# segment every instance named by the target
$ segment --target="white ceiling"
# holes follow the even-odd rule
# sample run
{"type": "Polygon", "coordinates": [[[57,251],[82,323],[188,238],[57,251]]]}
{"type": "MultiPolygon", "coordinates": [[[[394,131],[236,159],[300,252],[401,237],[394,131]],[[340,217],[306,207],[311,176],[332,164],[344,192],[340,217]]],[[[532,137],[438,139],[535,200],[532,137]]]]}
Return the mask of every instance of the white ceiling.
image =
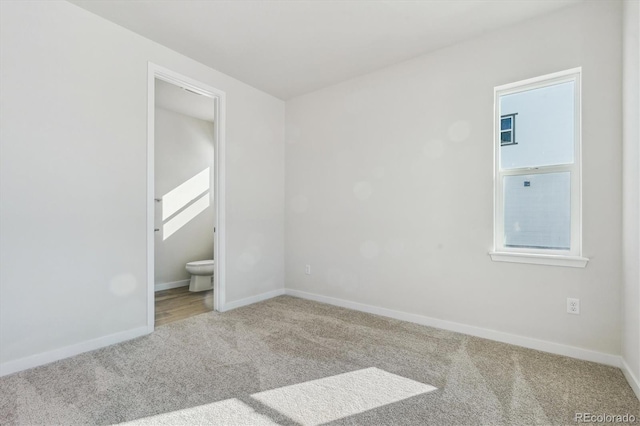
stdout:
{"type": "Polygon", "coordinates": [[[79,6],[207,65],[282,99],[287,99],[403,61],[477,35],[483,32],[514,24],[583,1],[579,0],[431,0],[416,1],[312,0],[181,1],[137,0],[69,0],[79,6]]]}
{"type": "Polygon", "coordinates": [[[185,115],[214,123],[215,113],[215,103],[214,99],[193,92],[162,80],[156,78],[155,85],[155,105],[159,107],[185,115]]]}

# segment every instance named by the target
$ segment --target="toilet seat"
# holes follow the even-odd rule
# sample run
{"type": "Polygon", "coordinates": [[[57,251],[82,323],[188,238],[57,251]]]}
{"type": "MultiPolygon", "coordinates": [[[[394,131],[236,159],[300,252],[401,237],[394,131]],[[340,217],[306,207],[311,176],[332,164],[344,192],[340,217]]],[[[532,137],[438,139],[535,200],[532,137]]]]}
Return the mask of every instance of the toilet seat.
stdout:
{"type": "Polygon", "coordinates": [[[200,260],[202,261],[198,261],[188,262],[187,265],[190,266],[212,266],[215,264],[215,260],[200,260]]]}

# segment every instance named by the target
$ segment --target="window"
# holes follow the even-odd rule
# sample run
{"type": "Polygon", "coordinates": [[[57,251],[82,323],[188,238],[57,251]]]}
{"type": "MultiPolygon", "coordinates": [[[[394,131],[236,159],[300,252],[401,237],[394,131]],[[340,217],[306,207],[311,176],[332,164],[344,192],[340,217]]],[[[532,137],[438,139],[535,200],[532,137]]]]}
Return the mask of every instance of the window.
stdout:
{"type": "Polygon", "coordinates": [[[500,124],[500,142],[501,146],[509,145],[513,145],[517,144],[515,137],[515,118],[517,113],[501,115],[500,124]]]}
{"type": "Polygon", "coordinates": [[[491,253],[492,260],[565,266],[584,267],[589,259],[582,258],[581,241],[581,174],[580,170],[581,124],[581,100],[580,85],[581,69],[574,69],[495,88],[495,176],[494,249],[491,253]],[[516,116],[518,121],[518,140],[516,140],[516,116]]]}

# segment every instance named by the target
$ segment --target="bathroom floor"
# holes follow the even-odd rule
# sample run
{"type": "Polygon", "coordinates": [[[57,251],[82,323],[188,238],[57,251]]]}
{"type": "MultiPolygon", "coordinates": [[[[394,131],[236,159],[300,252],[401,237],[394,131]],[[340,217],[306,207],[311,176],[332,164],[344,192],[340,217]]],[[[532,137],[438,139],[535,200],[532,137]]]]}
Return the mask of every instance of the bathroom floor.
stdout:
{"type": "Polygon", "coordinates": [[[188,286],[160,291],[155,293],[155,325],[156,327],[204,313],[213,311],[213,290],[198,292],[189,292],[188,286]]]}

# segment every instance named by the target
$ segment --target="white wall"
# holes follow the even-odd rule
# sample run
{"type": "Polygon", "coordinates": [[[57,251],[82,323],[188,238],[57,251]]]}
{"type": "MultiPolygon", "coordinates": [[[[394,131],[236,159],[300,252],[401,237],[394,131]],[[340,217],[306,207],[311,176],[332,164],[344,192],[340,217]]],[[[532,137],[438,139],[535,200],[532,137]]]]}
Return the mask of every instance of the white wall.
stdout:
{"type": "MultiPolygon", "coordinates": [[[[181,220],[179,215],[188,213],[189,203],[173,215],[163,220],[163,207],[161,203],[156,203],[156,228],[161,230],[155,233],[155,286],[189,279],[190,275],[185,268],[187,262],[214,258],[213,247],[215,216],[213,183],[214,171],[214,123],[167,110],[156,106],[155,113],[155,197],[160,199],[208,169],[209,190],[207,196],[209,205],[178,230],[170,235],[166,234],[164,225],[170,224],[172,220],[181,220]]],[[[216,108],[212,98],[210,108],[216,108]]]]}
{"type": "Polygon", "coordinates": [[[621,209],[621,99],[620,4],[616,2],[590,2],[507,28],[286,102],[286,288],[577,347],[608,354],[620,355],[621,209]],[[591,259],[586,269],[493,262],[488,255],[493,240],[493,87],[578,66],[583,66],[583,193],[584,255],[591,259]],[[581,298],[581,315],[566,314],[566,297],[581,298]],[[304,275],[304,264],[311,264],[312,275],[304,275]]]}
{"type": "Polygon", "coordinates": [[[637,1],[626,0],[624,4],[623,20],[623,284],[623,318],[622,355],[633,377],[630,382],[635,381],[635,391],[640,399],[640,207],[640,131],[639,126],[640,114],[640,5],[637,1]]]}
{"type": "Polygon", "coordinates": [[[149,61],[227,92],[226,216],[227,220],[227,303],[283,287],[284,109],[283,102],[64,1],[0,2],[0,7],[0,109],[1,148],[0,179],[0,367],[5,372],[60,356],[145,331],[146,319],[146,174],[147,74],[149,61]]]}

